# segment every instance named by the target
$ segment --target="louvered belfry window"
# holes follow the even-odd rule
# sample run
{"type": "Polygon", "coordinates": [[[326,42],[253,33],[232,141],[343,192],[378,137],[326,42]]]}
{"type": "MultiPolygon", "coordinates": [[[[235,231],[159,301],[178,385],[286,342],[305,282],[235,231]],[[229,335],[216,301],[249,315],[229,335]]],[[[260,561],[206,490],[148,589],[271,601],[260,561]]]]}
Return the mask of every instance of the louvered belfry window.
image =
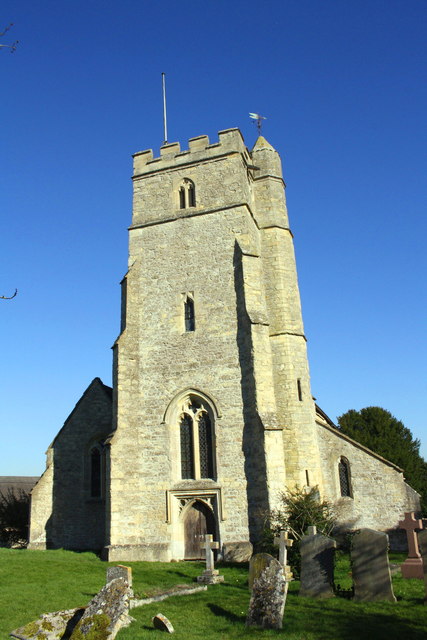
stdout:
{"type": "Polygon", "coordinates": [[[351,485],[350,478],[350,467],[349,463],[347,459],[341,456],[338,467],[339,475],[340,487],[341,497],[352,497],[351,485]]]}
{"type": "Polygon", "coordinates": [[[195,331],[195,312],[194,303],[193,299],[187,296],[185,300],[184,306],[185,326],[185,331],[190,332],[195,331]]]}

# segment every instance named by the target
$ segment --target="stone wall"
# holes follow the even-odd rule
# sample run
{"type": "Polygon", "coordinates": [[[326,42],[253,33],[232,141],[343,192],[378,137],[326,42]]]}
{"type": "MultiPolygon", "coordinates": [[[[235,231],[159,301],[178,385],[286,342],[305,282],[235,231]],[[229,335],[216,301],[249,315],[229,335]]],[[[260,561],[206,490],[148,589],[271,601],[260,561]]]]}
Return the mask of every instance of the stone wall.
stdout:
{"type": "Polygon", "coordinates": [[[30,530],[30,548],[100,549],[103,547],[105,535],[105,485],[103,489],[104,495],[96,498],[91,497],[90,486],[90,451],[92,444],[102,442],[111,432],[111,391],[97,377],[87,389],[48,450],[48,465],[46,471],[32,492],[32,500],[30,530]]]}
{"type": "Polygon", "coordinates": [[[319,443],[322,466],[324,495],[336,504],[341,525],[349,530],[364,527],[380,530],[388,530],[396,527],[406,511],[419,511],[419,496],[404,480],[403,474],[398,468],[337,431],[334,427],[318,424],[319,443]],[[338,469],[338,462],[343,455],[350,463],[352,497],[341,497],[338,469]]]}

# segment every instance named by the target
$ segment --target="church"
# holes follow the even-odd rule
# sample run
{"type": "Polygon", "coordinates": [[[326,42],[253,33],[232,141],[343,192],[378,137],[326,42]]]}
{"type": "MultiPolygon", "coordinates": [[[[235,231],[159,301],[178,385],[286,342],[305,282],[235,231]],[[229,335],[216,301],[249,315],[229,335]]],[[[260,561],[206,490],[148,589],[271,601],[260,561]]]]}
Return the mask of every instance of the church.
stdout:
{"type": "Polygon", "coordinates": [[[33,491],[29,549],[57,548],[102,550],[103,558],[112,561],[153,560],[163,561],[200,558],[200,537],[211,532],[222,550],[237,543],[260,540],[264,513],[279,506],[281,492],[288,488],[318,487],[320,495],[336,505],[341,527],[352,529],[363,527],[392,531],[407,510],[419,511],[419,495],[404,482],[403,470],[341,433],[313,400],[291,229],[289,225],[280,156],[261,135],[250,152],[238,128],[222,130],[213,144],[205,135],[190,139],[186,150],[177,143],[165,143],[156,157],[150,149],[134,154],[132,223],[129,229],[129,263],[122,284],[121,332],[113,347],[113,389],[94,378],[48,449],[46,469],[33,491]]]}

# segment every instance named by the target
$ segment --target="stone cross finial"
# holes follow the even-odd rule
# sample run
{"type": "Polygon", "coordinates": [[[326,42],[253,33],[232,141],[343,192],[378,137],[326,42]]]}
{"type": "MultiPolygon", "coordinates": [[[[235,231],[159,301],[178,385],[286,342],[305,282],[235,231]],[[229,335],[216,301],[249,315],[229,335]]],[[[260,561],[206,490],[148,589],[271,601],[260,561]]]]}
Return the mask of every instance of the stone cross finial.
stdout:
{"type": "Polygon", "coordinates": [[[291,547],[294,541],[288,538],[288,532],[284,530],[281,530],[279,536],[274,538],[274,544],[279,547],[279,561],[282,566],[285,567],[287,563],[287,547],[291,547]]]}
{"type": "Polygon", "coordinates": [[[398,523],[400,528],[406,531],[408,546],[408,558],[420,558],[421,556],[418,546],[418,542],[417,537],[415,533],[415,529],[423,529],[423,522],[419,519],[414,518],[414,512],[405,512],[405,516],[403,520],[398,523]]]}

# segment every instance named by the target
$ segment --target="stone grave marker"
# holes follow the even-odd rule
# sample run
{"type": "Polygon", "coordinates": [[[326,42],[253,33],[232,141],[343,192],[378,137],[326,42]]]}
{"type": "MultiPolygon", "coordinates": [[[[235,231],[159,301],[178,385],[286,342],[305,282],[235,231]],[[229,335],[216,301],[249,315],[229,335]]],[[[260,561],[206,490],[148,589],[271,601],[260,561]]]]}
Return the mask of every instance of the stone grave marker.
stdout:
{"type": "Polygon", "coordinates": [[[419,549],[421,553],[423,565],[423,573],[425,588],[425,597],[424,604],[427,605],[427,529],[418,532],[418,541],[419,549]]]}
{"type": "Polygon", "coordinates": [[[402,578],[416,578],[423,579],[423,563],[418,546],[417,536],[415,530],[418,529],[423,529],[423,522],[419,519],[415,519],[414,512],[405,512],[405,516],[403,520],[399,522],[399,527],[405,530],[406,532],[408,547],[408,556],[404,563],[401,566],[402,578]]]}
{"type": "Polygon", "coordinates": [[[274,544],[279,547],[279,561],[282,566],[284,570],[285,576],[286,581],[289,582],[293,577],[290,567],[287,563],[287,548],[292,546],[294,541],[288,537],[288,532],[281,529],[279,536],[274,538],[274,544]]]}
{"type": "Polygon", "coordinates": [[[114,579],[119,578],[123,578],[131,588],[132,586],[132,568],[122,565],[117,565],[115,566],[107,567],[106,578],[106,583],[107,583],[114,579]]]}
{"type": "Polygon", "coordinates": [[[97,595],[91,600],[73,633],[82,637],[92,635],[95,628],[97,631],[97,640],[113,640],[120,629],[130,624],[134,620],[129,614],[129,605],[131,593],[130,587],[123,578],[115,578],[103,587],[97,595]]]}
{"type": "Polygon", "coordinates": [[[247,541],[237,541],[235,542],[224,543],[223,548],[223,558],[225,562],[230,562],[241,563],[248,562],[252,556],[253,552],[253,546],[251,542],[247,541]]]}
{"type": "Polygon", "coordinates": [[[274,560],[274,557],[267,553],[260,553],[254,555],[251,559],[249,564],[249,568],[248,585],[250,590],[252,590],[254,582],[261,574],[264,569],[274,560]]]}
{"type": "Polygon", "coordinates": [[[206,568],[202,575],[197,577],[197,582],[205,584],[216,584],[224,581],[224,576],[220,575],[218,571],[214,567],[214,559],[213,550],[219,548],[219,543],[213,541],[213,535],[208,533],[205,537],[205,541],[201,544],[201,548],[205,549],[206,555],[206,568]]]}
{"type": "Polygon", "coordinates": [[[169,633],[174,633],[174,628],[171,623],[168,619],[167,617],[160,613],[157,614],[157,615],[152,618],[152,620],[154,628],[169,633]]]}
{"type": "Polygon", "coordinates": [[[392,587],[391,576],[388,558],[388,538],[387,534],[369,529],[362,529],[354,534],[352,542],[351,552],[352,570],[354,586],[354,601],[385,601],[396,602],[392,587]]]}
{"type": "Polygon", "coordinates": [[[336,543],[333,539],[318,533],[315,526],[308,527],[307,534],[303,536],[300,542],[301,564],[300,587],[299,595],[317,598],[328,598],[334,596],[334,555],[336,547],[336,543]]]}
{"type": "MultiPolygon", "coordinates": [[[[255,577],[252,588],[252,592],[246,622],[246,627],[257,626],[267,629],[281,629],[283,620],[284,609],[286,597],[286,584],[282,565],[274,558],[270,556],[271,561],[264,565],[259,574],[255,577]]],[[[267,556],[270,554],[258,554],[257,555],[267,556]]]]}

